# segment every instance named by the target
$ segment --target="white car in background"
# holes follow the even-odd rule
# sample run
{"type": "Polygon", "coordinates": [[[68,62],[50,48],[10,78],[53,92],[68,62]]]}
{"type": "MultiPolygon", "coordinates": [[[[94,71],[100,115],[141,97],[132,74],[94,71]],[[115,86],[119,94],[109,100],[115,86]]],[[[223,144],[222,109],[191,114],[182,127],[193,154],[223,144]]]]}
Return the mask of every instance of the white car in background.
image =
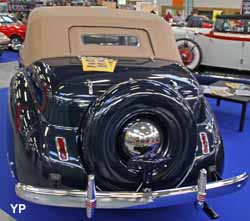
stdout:
{"type": "Polygon", "coordinates": [[[216,22],[213,29],[195,28],[187,28],[173,27],[173,31],[174,31],[178,48],[184,64],[191,70],[196,70],[201,65],[234,69],[241,70],[250,70],[250,61],[249,57],[250,53],[250,15],[222,15],[217,17],[216,22]]]}
{"type": "Polygon", "coordinates": [[[6,48],[7,50],[9,45],[10,40],[4,33],[0,32],[0,57],[6,48]]]}

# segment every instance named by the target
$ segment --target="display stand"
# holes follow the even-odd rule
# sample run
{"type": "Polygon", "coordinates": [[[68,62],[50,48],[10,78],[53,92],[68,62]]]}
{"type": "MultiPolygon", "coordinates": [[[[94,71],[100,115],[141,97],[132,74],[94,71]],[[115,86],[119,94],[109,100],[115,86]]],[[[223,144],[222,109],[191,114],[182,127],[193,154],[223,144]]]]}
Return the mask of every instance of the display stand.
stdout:
{"type": "MultiPolygon", "coordinates": [[[[243,96],[235,95],[227,97],[223,96],[219,94],[205,94],[206,97],[214,98],[217,99],[217,106],[220,106],[220,101],[222,100],[235,103],[241,104],[242,106],[240,118],[239,131],[241,132],[243,131],[246,117],[246,108],[247,106],[250,102],[250,97],[248,96],[243,96]]],[[[215,86],[222,87],[226,85],[224,84],[228,82],[226,81],[217,81],[217,82],[210,85],[211,86],[215,86]]]]}

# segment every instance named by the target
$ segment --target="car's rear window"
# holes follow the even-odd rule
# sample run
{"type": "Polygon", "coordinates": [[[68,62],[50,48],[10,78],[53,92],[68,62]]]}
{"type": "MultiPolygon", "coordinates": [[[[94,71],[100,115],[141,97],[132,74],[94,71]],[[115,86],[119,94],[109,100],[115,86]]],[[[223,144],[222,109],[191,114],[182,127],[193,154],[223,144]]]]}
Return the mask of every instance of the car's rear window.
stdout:
{"type": "Polygon", "coordinates": [[[92,44],[102,46],[122,46],[139,47],[140,45],[140,43],[137,37],[135,36],[127,35],[109,34],[83,34],[82,36],[82,40],[83,44],[88,45],[92,44]]]}
{"type": "Polygon", "coordinates": [[[132,57],[139,58],[141,57],[150,58],[155,56],[155,51],[149,34],[146,30],[134,28],[102,27],[80,27],[76,26],[69,29],[69,38],[70,48],[71,54],[76,54],[82,56],[92,56],[117,57],[132,57]]]}

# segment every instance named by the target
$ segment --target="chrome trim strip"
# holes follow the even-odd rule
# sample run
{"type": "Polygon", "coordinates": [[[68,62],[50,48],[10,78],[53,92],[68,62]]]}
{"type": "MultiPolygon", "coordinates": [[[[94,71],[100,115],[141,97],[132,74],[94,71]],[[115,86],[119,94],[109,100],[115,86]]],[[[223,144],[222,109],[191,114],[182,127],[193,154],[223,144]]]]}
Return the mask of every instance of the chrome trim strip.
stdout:
{"type": "MultiPolygon", "coordinates": [[[[192,186],[156,191],[147,193],[139,192],[106,192],[96,191],[96,197],[97,203],[96,208],[135,208],[139,209],[148,208],[163,207],[185,203],[190,202],[195,202],[198,189],[197,185],[192,186]]],[[[73,189],[65,190],[40,188],[19,183],[16,186],[16,194],[21,198],[34,203],[45,205],[66,207],[85,208],[85,203],[87,196],[87,192],[79,190],[71,190],[73,189]]],[[[206,186],[207,198],[215,197],[234,192],[242,188],[247,182],[248,178],[248,174],[244,173],[243,174],[227,179],[207,184],[206,186]]]]}

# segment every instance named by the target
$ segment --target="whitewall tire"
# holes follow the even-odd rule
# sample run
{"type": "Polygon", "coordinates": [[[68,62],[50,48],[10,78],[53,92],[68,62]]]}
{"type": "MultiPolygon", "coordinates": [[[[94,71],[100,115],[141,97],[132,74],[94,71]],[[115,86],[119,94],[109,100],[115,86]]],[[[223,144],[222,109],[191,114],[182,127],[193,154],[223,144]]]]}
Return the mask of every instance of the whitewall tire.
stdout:
{"type": "Polygon", "coordinates": [[[194,41],[190,39],[184,38],[180,39],[177,39],[176,42],[177,46],[183,62],[185,66],[189,69],[193,71],[197,69],[200,66],[202,58],[202,53],[200,48],[198,44],[194,41]]]}

